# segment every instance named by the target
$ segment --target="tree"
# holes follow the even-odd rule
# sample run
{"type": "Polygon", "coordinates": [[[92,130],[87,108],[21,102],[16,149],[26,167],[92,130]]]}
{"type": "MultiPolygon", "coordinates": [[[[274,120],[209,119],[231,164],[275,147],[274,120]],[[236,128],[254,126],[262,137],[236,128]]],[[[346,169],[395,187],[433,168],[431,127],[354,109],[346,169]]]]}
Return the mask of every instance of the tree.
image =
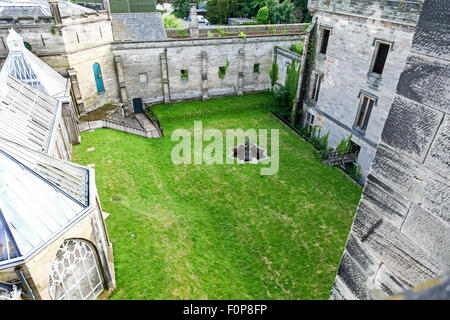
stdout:
{"type": "Polygon", "coordinates": [[[266,5],[258,10],[257,17],[257,23],[260,24],[268,24],[270,23],[269,14],[269,9],[266,5]]]}
{"type": "Polygon", "coordinates": [[[164,27],[167,28],[184,28],[185,26],[181,19],[178,18],[173,15],[164,15],[163,18],[164,27]]]}
{"type": "Polygon", "coordinates": [[[209,0],[206,5],[207,11],[207,16],[209,21],[213,24],[228,24],[228,18],[236,15],[239,7],[238,0],[209,0]]]}
{"type": "Polygon", "coordinates": [[[294,6],[295,7],[294,14],[299,21],[304,22],[311,22],[312,18],[310,13],[307,7],[308,3],[308,0],[293,0],[294,6]]]}
{"type": "Polygon", "coordinates": [[[173,6],[174,10],[173,13],[176,17],[181,18],[187,18],[189,16],[190,8],[189,4],[192,3],[198,3],[201,1],[199,0],[174,0],[173,2],[173,6]]]}
{"type": "Polygon", "coordinates": [[[239,16],[243,17],[247,17],[251,18],[257,16],[257,14],[258,10],[266,4],[266,0],[239,0],[239,7],[238,12],[239,10],[239,16]]]}
{"type": "Polygon", "coordinates": [[[267,0],[267,6],[269,9],[269,18],[271,24],[279,24],[294,23],[298,20],[293,16],[294,8],[293,3],[289,0],[285,0],[280,4],[278,0],[267,0]]]}

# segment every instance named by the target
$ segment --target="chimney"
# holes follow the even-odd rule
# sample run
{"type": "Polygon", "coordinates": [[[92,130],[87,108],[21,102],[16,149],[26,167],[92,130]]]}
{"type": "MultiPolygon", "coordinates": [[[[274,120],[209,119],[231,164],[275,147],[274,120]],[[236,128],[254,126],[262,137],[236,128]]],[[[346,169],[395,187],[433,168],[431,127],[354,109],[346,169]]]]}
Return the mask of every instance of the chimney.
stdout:
{"type": "Polygon", "coordinates": [[[54,19],[56,24],[62,24],[62,20],[58,1],[60,0],[49,0],[49,5],[54,19]]]}
{"type": "Polygon", "coordinates": [[[198,28],[197,9],[197,3],[191,3],[190,6],[190,17],[189,32],[191,37],[194,38],[198,38],[198,28]]]}

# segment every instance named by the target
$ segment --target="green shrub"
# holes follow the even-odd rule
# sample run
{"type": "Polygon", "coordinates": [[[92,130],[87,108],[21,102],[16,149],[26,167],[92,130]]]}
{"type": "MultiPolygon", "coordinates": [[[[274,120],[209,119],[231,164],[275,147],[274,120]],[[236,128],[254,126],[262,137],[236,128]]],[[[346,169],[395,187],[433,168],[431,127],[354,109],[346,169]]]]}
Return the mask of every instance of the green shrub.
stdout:
{"type": "Polygon", "coordinates": [[[246,38],[246,34],[242,32],[240,32],[239,34],[239,38],[240,37],[245,40],[246,38]]]}
{"type": "Polygon", "coordinates": [[[173,15],[164,15],[163,18],[164,27],[167,28],[184,28],[185,26],[181,19],[180,19],[173,15]]]}
{"type": "Polygon", "coordinates": [[[216,30],[218,34],[219,37],[221,37],[225,35],[225,30],[223,28],[219,27],[217,27],[216,30]]]}
{"type": "Polygon", "coordinates": [[[207,32],[207,37],[209,37],[209,38],[214,36],[212,32],[210,31],[207,32]]]}
{"type": "Polygon", "coordinates": [[[277,55],[275,55],[275,58],[273,63],[272,64],[272,68],[270,72],[271,83],[272,91],[275,85],[278,78],[278,70],[277,59],[277,55]]]}
{"type": "Polygon", "coordinates": [[[266,6],[259,8],[257,15],[257,24],[268,24],[270,23],[269,16],[269,8],[266,6]]]}
{"type": "Polygon", "coordinates": [[[184,38],[188,36],[187,31],[183,29],[179,30],[178,31],[178,36],[182,38],[184,38]]]}
{"type": "Polygon", "coordinates": [[[352,147],[351,142],[352,134],[347,138],[343,138],[340,142],[336,148],[336,151],[344,152],[346,151],[350,152],[352,151],[352,147]]]}
{"type": "Polygon", "coordinates": [[[300,55],[302,55],[303,54],[304,44],[303,42],[300,42],[296,44],[292,44],[290,48],[291,51],[300,55]]]}
{"type": "Polygon", "coordinates": [[[226,73],[229,66],[229,61],[227,58],[226,66],[220,66],[218,72],[218,74],[219,78],[224,79],[226,73]]]}

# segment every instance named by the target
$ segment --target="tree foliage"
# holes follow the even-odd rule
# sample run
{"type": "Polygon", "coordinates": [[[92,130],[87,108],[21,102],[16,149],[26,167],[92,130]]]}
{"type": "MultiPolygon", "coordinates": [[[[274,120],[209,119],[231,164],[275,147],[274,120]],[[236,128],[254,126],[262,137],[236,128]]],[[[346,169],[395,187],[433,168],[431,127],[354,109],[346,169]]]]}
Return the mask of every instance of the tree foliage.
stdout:
{"type": "Polygon", "coordinates": [[[185,27],[184,23],[180,19],[173,15],[164,15],[163,18],[164,27],[167,28],[183,28],[185,27]]]}
{"type": "Polygon", "coordinates": [[[294,16],[294,7],[293,3],[289,0],[285,0],[281,3],[277,0],[267,0],[266,4],[269,9],[269,18],[271,24],[277,24],[294,23],[298,21],[294,16]]]}
{"type": "Polygon", "coordinates": [[[269,8],[266,6],[259,8],[257,15],[257,23],[260,24],[268,24],[270,23],[269,14],[269,8]]]}
{"type": "Polygon", "coordinates": [[[236,16],[239,8],[238,0],[209,0],[206,5],[207,11],[207,17],[211,24],[228,24],[228,18],[231,17],[236,16]]]}
{"type": "Polygon", "coordinates": [[[181,18],[187,18],[189,16],[190,8],[189,4],[192,3],[200,3],[200,0],[174,0],[172,5],[174,9],[173,13],[176,17],[181,18]]]}

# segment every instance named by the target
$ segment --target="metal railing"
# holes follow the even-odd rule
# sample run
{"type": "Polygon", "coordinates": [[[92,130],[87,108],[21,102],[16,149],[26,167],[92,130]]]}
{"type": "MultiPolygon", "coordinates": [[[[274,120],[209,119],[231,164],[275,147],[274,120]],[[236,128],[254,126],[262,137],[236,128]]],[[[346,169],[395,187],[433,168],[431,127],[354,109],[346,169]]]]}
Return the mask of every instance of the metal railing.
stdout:
{"type": "Polygon", "coordinates": [[[161,138],[162,137],[164,136],[163,132],[163,128],[161,125],[159,120],[157,116],[151,109],[149,105],[145,105],[145,114],[154,125],[156,128],[161,138]]]}

